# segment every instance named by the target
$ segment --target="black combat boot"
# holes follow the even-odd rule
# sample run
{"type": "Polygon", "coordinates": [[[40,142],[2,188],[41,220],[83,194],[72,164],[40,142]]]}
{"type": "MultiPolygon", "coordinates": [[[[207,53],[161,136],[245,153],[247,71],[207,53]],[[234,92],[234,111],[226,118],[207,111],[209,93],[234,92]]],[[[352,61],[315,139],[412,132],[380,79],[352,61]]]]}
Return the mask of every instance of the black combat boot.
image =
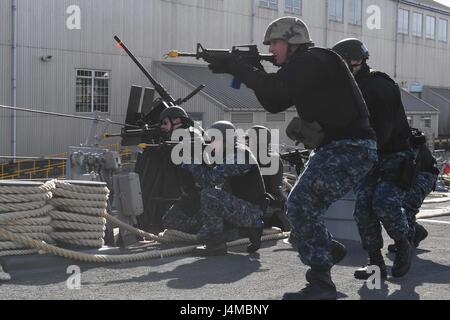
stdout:
{"type": "MultiPolygon", "coordinates": [[[[415,227],[415,231],[414,238],[409,240],[414,244],[415,249],[416,248],[420,245],[420,242],[427,238],[428,234],[427,230],[421,225],[416,223],[415,227]]],[[[388,250],[390,253],[394,253],[396,252],[396,248],[395,244],[392,244],[388,246],[388,250]]]]}
{"type": "MultiPolygon", "coordinates": [[[[332,259],[333,266],[334,265],[338,263],[343,260],[347,253],[347,251],[344,245],[336,240],[332,239],[330,246],[330,252],[332,259]]],[[[307,281],[310,282],[311,278],[312,280],[311,275],[312,269],[308,269],[306,272],[305,276],[307,281]]]]}
{"type": "Polygon", "coordinates": [[[395,240],[396,252],[394,263],[392,269],[392,277],[401,277],[405,275],[409,271],[411,264],[414,249],[413,249],[412,245],[406,237],[405,237],[400,240],[395,240]]]}
{"type": "Polygon", "coordinates": [[[341,243],[336,240],[332,239],[330,247],[331,247],[330,253],[332,258],[333,265],[337,264],[338,263],[343,260],[347,253],[347,250],[345,246],[341,243]]]}
{"type": "Polygon", "coordinates": [[[247,250],[248,253],[253,253],[257,251],[261,246],[261,238],[263,233],[264,225],[265,224],[261,223],[261,226],[256,228],[249,228],[248,231],[248,236],[250,241],[250,245],[248,245],[247,250]]]}
{"type": "Polygon", "coordinates": [[[331,279],[330,270],[326,271],[316,270],[312,268],[308,272],[309,276],[307,280],[309,283],[300,292],[284,293],[282,300],[337,300],[337,294],[336,287],[331,279]]]}
{"type": "Polygon", "coordinates": [[[415,237],[414,235],[413,243],[416,248],[419,246],[420,242],[427,238],[428,234],[427,230],[421,225],[416,223],[415,228],[415,237]]]}
{"type": "Polygon", "coordinates": [[[387,270],[383,257],[381,253],[381,250],[376,250],[374,251],[369,252],[369,260],[367,265],[362,267],[358,269],[354,272],[354,276],[356,279],[363,280],[367,280],[373,274],[372,272],[368,272],[368,267],[372,265],[378,266],[380,270],[380,275],[382,280],[387,278],[387,270]]]}
{"type": "Polygon", "coordinates": [[[208,256],[217,256],[226,255],[227,253],[227,247],[225,242],[223,241],[219,241],[217,242],[209,242],[204,245],[205,246],[200,246],[194,249],[191,253],[195,256],[205,257],[208,256]]]}

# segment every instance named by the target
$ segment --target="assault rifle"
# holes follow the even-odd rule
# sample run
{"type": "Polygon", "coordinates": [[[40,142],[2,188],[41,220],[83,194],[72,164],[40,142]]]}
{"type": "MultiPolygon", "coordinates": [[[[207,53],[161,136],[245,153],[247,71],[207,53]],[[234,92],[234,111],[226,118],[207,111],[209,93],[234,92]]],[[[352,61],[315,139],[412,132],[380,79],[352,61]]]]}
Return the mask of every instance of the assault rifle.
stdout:
{"type": "MultiPolygon", "coordinates": [[[[197,59],[202,59],[207,62],[216,61],[224,61],[238,58],[257,68],[262,60],[270,62],[274,64],[275,60],[274,56],[270,54],[260,54],[256,45],[252,44],[248,45],[239,45],[233,46],[231,50],[223,49],[205,49],[199,42],[197,45],[196,53],[188,53],[175,50],[170,51],[166,56],[171,58],[184,57],[193,57],[197,59]]],[[[235,78],[234,78],[231,85],[235,89],[240,89],[241,82],[235,78]]]]}

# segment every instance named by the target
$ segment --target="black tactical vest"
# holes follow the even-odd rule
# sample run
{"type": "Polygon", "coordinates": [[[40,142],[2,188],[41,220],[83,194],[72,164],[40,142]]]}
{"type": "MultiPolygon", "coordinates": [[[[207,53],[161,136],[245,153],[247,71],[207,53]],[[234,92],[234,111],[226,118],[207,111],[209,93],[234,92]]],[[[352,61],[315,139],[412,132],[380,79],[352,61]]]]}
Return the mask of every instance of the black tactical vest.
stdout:
{"type": "Polygon", "coordinates": [[[265,189],[264,182],[261,173],[260,169],[253,154],[251,152],[248,147],[240,146],[236,148],[245,148],[245,157],[246,161],[250,161],[250,159],[253,159],[252,163],[252,167],[250,171],[246,174],[241,176],[234,176],[227,178],[225,184],[231,189],[231,193],[237,197],[256,205],[260,205],[264,199],[265,189]]]}

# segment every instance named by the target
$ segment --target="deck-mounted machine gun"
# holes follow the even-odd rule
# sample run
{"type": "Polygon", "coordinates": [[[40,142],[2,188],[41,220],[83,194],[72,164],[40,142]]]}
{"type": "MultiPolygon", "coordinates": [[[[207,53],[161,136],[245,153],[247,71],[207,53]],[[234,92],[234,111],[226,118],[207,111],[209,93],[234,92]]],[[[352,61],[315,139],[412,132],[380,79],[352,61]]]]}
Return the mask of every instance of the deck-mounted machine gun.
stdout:
{"type": "MultiPolygon", "coordinates": [[[[154,79],[151,75],[128,48],[118,36],[113,36],[116,42],[118,47],[124,50],[127,54],[144,74],[155,89],[146,88],[144,94],[141,110],[139,113],[141,99],[143,88],[136,86],[132,86],[130,96],[126,118],[126,123],[136,125],[140,129],[133,129],[129,127],[123,127],[120,135],[122,138],[122,145],[139,145],[140,143],[151,144],[159,144],[164,142],[159,126],[159,115],[165,109],[171,106],[180,106],[189,100],[203,89],[206,85],[201,85],[198,87],[186,97],[175,100],[163,86],[154,79]],[[161,97],[153,100],[155,90],[161,97]]],[[[105,137],[109,137],[120,136],[110,134],[105,137]]]]}
{"type": "MultiPolygon", "coordinates": [[[[184,57],[193,57],[197,59],[202,59],[208,62],[215,61],[224,61],[238,58],[256,67],[261,67],[261,61],[267,61],[274,64],[275,62],[274,56],[270,54],[260,54],[256,45],[252,44],[246,45],[239,45],[233,46],[231,50],[225,49],[205,49],[199,42],[197,45],[196,53],[188,53],[175,50],[170,51],[166,56],[171,58],[184,57]]],[[[236,89],[240,89],[241,83],[237,78],[233,78],[231,85],[232,88],[236,89]]]]}

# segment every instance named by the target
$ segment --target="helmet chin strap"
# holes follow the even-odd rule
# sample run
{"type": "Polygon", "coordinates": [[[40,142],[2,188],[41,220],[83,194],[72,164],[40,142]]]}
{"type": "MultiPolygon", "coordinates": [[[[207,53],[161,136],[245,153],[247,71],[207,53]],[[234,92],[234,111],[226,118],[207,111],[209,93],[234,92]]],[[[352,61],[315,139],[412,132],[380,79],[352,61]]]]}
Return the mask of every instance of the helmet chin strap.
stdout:
{"type": "Polygon", "coordinates": [[[355,68],[361,66],[363,66],[366,62],[366,61],[364,58],[361,63],[357,64],[351,64],[351,61],[349,60],[347,60],[347,63],[351,72],[353,73],[355,68]]]}

